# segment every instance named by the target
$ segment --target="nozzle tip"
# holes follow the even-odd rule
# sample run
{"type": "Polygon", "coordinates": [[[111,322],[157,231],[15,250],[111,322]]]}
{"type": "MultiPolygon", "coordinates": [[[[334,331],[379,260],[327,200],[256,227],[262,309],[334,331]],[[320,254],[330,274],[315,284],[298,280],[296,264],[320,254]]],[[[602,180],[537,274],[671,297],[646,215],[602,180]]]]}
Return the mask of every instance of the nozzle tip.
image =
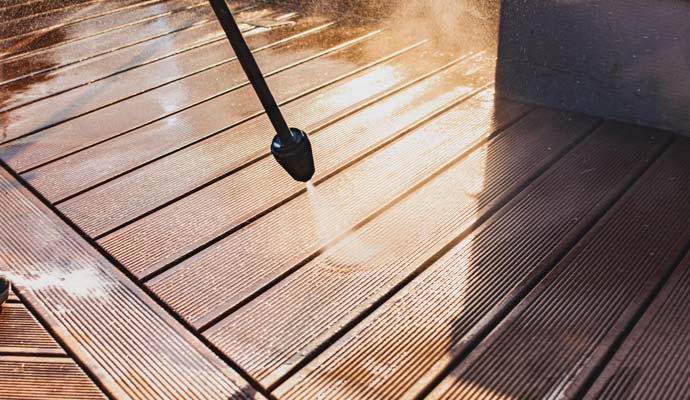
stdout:
{"type": "Polygon", "coordinates": [[[307,135],[305,132],[296,128],[290,128],[292,139],[290,142],[283,142],[277,134],[272,141],[271,152],[277,161],[293,179],[303,182],[308,182],[314,174],[315,170],[311,145],[307,135]]]}

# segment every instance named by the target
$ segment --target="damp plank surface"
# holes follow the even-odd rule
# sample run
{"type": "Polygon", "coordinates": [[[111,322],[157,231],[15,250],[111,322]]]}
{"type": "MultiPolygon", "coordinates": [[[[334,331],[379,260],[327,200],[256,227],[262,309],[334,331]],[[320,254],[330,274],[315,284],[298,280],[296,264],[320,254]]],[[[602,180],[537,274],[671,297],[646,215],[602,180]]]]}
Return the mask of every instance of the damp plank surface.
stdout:
{"type": "Polygon", "coordinates": [[[690,142],[671,133],[500,99],[494,88],[495,50],[470,39],[453,46],[422,29],[282,2],[229,1],[248,42],[289,124],[309,132],[318,171],[309,186],[292,181],[270,156],[271,125],[205,0],[6,0],[0,3],[0,162],[0,269],[16,286],[0,316],[0,397],[16,399],[317,399],[526,398],[689,399],[688,303],[690,260],[690,142]]]}
{"type": "Polygon", "coordinates": [[[53,336],[31,313],[27,306],[12,292],[7,303],[0,308],[0,386],[1,390],[0,395],[3,399],[22,400],[32,400],[36,399],[55,400],[107,399],[105,395],[80,366],[65,351],[56,341],[53,336]]]}
{"type": "Polygon", "coordinates": [[[19,353],[38,354],[49,355],[56,354],[65,355],[64,351],[32,315],[25,305],[15,302],[16,297],[13,297],[8,304],[2,306],[2,312],[0,312],[0,353],[5,354],[19,353]]]}
{"type": "Polygon", "coordinates": [[[587,399],[614,399],[618,398],[639,399],[654,399],[687,398],[690,394],[690,370],[687,366],[690,349],[688,335],[690,329],[690,258],[689,252],[670,277],[659,294],[630,333],[599,376],[585,397],[587,399]]]}
{"type": "Polygon", "coordinates": [[[94,374],[109,393],[121,398],[146,399],[153,397],[184,399],[252,399],[252,390],[241,377],[167,314],[76,233],[63,222],[7,172],[3,170],[0,174],[0,192],[3,204],[0,215],[4,228],[0,234],[0,261],[19,291],[26,297],[28,304],[47,320],[58,336],[94,374]]]}

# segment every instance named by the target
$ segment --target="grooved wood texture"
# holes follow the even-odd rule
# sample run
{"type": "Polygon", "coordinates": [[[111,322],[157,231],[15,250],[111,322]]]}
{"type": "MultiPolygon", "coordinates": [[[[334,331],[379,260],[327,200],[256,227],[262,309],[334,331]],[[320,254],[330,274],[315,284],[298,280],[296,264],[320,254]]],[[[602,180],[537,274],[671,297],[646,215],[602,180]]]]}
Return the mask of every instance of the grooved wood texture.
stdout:
{"type": "Polygon", "coordinates": [[[690,171],[689,164],[690,140],[678,139],[626,194],[510,314],[489,337],[454,370],[432,398],[481,398],[485,392],[516,398],[574,397],[600,365],[607,349],[625,333],[626,327],[664,278],[684,254],[690,244],[690,171]]]}
{"type": "Polygon", "coordinates": [[[36,320],[26,308],[23,304],[13,302],[17,298],[10,298],[10,302],[2,306],[2,312],[0,312],[0,353],[5,354],[19,353],[24,354],[54,354],[65,355],[64,351],[60,348],[54,340],[36,320]]]}
{"type": "Polygon", "coordinates": [[[29,302],[87,367],[91,368],[101,384],[117,397],[137,399],[165,398],[176,399],[248,399],[255,395],[249,386],[233,371],[167,315],[143,293],[135,287],[108,262],[54,215],[5,171],[0,171],[0,197],[4,206],[0,209],[0,218],[4,223],[4,229],[0,233],[0,262],[8,268],[14,283],[26,296],[29,302]]]}
{"type": "Polygon", "coordinates": [[[104,395],[72,360],[64,358],[48,358],[5,356],[0,355],[0,398],[10,400],[88,400],[107,399],[104,395]]]}
{"type": "Polygon", "coordinates": [[[690,355],[690,342],[687,337],[690,330],[690,259],[690,252],[680,264],[653,303],[635,326],[599,377],[585,398],[592,399],[686,399],[690,396],[690,370],[687,366],[690,355]]]}

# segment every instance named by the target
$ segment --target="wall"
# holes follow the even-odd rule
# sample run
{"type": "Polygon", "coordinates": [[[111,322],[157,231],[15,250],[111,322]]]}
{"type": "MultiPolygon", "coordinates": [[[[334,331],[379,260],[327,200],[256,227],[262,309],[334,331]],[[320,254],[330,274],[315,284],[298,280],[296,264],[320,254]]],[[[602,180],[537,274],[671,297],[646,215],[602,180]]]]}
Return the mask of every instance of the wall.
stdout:
{"type": "Polygon", "coordinates": [[[657,127],[690,135],[690,0],[619,0],[597,1],[575,0],[502,0],[499,36],[499,54],[497,70],[497,91],[503,96],[563,109],[577,111],[619,120],[657,127]]]}

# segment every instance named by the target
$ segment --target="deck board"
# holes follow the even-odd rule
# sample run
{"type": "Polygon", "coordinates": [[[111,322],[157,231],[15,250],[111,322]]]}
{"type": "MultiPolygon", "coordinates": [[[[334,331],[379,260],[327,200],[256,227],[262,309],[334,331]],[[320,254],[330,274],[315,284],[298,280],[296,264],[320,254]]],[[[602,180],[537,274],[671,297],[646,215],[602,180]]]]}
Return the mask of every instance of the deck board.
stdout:
{"type": "MultiPolygon", "coordinates": [[[[228,85],[202,104],[189,108],[175,104],[175,100],[169,101],[171,109],[182,108],[180,112],[142,127],[136,130],[24,174],[25,178],[53,202],[57,202],[82,190],[96,185],[130,170],[168,154],[261,113],[261,106],[252,89],[244,80],[238,63],[229,64],[231,70],[212,71],[201,78],[216,81],[226,73],[239,78],[236,83],[231,79],[220,81],[228,85]]],[[[307,37],[303,48],[297,44],[289,43],[289,56],[279,50],[266,52],[266,73],[270,75],[268,83],[280,87],[291,87],[291,92],[276,94],[280,100],[292,98],[321,85],[340,75],[336,69],[333,74],[315,74],[314,69],[322,70],[325,65],[318,65],[321,60],[326,64],[337,61],[341,54],[357,43],[366,41],[377,33],[364,29],[354,29],[351,38],[342,30],[328,29],[317,43],[310,42],[307,37]],[[282,73],[290,71],[291,67],[296,67],[294,74],[282,73]],[[292,79],[292,85],[285,85],[287,79],[292,79]],[[330,31],[334,31],[333,36],[328,35],[330,31]],[[323,57],[331,53],[333,57],[323,57]]],[[[149,107],[143,108],[142,113],[149,116],[161,105],[159,100],[153,109],[149,107]]],[[[175,99],[178,95],[174,92],[164,94],[169,98],[175,99]]],[[[122,118],[116,114],[112,114],[111,118],[122,118]]]]}
{"type": "MultiPolygon", "coordinates": [[[[209,139],[144,167],[59,205],[60,210],[92,236],[98,236],[143,215],[161,205],[181,197],[197,188],[208,184],[232,171],[269,156],[265,140],[270,124],[266,115],[261,115],[224,131],[209,139]],[[149,191],[147,182],[157,181],[157,191],[149,191]],[[107,213],[98,215],[89,211],[95,207],[107,213]],[[125,186],[130,195],[122,197],[125,186]]],[[[284,105],[283,111],[290,120],[298,120],[301,127],[317,134],[320,129],[366,107],[369,102],[374,102],[409,85],[452,59],[449,55],[434,56],[428,47],[419,48],[416,43],[362,65],[354,65],[349,74],[337,78],[334,82],[284,105]]]]}
{"type": "MultiPolygon", "coordinates": [[[[326,398],[416,398],[482,330],[510,306],[511,301],[552,263],[562,251],[576,241],[578,233],[583,231],[626,185],[644,165],[643,158],[654,154],[668,137],[650,141],[645,132],[623,129],[613,132],[606,127],[598,130],[567,154],[485,223],[467,236],[411,283],[316,360],[277,390],[281,399],[314,398],[320,395],[326,398]],[[629,137],[628,143],[618,148],[622,137],[629,137]]],[[[519,136],[487,148],[484,162],[489,167],[478,200],[465,199],[470,210],[478,209],[487,194],[510,181],[510,175],[524,169],[528,162],[540,158],[540,146],[554,146],[545,141],[547,135],[553,140],[565,124],[563,119],[551,118],[552,123],[543,125],[544,131],[531,142],[536,149],[517,144],[526,139],[519,136]],[[522,156],[528,161],[519,162],[522,156]]],[[[418,209],[428,202],[421,196],[423,192],[447,192],[451,182],[447,179],[438,181],[443,189],[428,187],[411,199],[408,208],[418,209]]],[[[452,209],[438,216],[441,224],[454,218],[452,209]]],[[[532,120],[537,127],[547,119],[541,116],[532,120]]],[[[567,132],[560,132],[559,138],[562,142],[567,132]]]]}
{"type": "Polygon", "coordinates": [[[48,332],[40,325],[23,304],[16,302],[16,297],[13,296],[8,303],[2,306],[2,311],[0,314],[0,354],[26,354],[49,355],[65,355],[64,350],[59,346],[48,332]]]}
{"type": "Polygon", "coordinates": [[[690,397],[690,371],[687,367],[687,361],[690,357],[690,343],[687,336],[690,330],[690,258],[689,252],[652,304],[625,340],[585,397],[585,399],[680,399],[690,397]]]}
{"type": "Polygon", "coordinates": [[[40,37],[47,36],[57,36],[63,40],[83,37],[126,25],[139,19],[158,14],[164,7],[159,0],[116,0],[104,2],[93,2],[75,7],[65,7],[54,12],[41,13],[7,21],[0,25],[0,45],[4,48],[12,51],[40,37]]]}
{"type": "Polygon", "coordinates": [[[504,103],[502,107],[481,109],[478,104],[491,102],[493,90],[486,90],[408,134],[388,147],[362,160],[331,179],[317,185],[320,201],[327,211],[314,210],[309,195],[304,193],[265,217],[240,230],[146,284],[161,298],[195,327],[202,327],[217,319],[271,282],[314,256],[331,242],[348,233],[425,181],[432,174],[444,168],[522,116],[529,108],[519,104],[504,103]],[[170,290],[187,277],[202,274],[213,278],[214,285],[205,285],[205,290],[198,290],[198,285],[189,285],[182,293],[170,290]],[[289,230],[274,229],[278,224],[300,224],[302,233],[296,238],[289,230]],[[405,169],[391,168],[388,162],[393,157],[410,165],[405,169]],[[451,125],[462,126],[463,130],[442,130],[451,125]],[[424,154],[424,160],[416,160],[418,154],[424,154]],[[246,243],[252,243],[251,248],[246,248],[246,243]],[[410,152],[411,147],[420,153],[410,152]],[[318,224],[327,224],[326,229],[318,224]],[[257,257],[248,257],[249,252],[257,257]]]}
{"type": "MultiPolygon", "coordinates": [[[[102,108],[96,113],[87,113],[0,147],[0,154],[13,169],[22,172],[100,144],[97,148],[91,149],[86,153],[96,158],[109,149],[118,150],[117,144],[128,146],[131,137],[139,135],[146,137],[148,131],[165,124],[165,117],[180,118],[177,113],[237,90],[243,92],[230,95],[231,100],[245,93],[246,79],[242,75],[240,67],[232,53],[215,52],[224,43],[216,43],[181,55],[132,70],[70,92],[68,97],[81,98],[82,106],[74,105],[75,114],[80,114],[80,109],[102,108]],[[147,79],[147,85],[136,87],[130,84],[138,78],[148,76],[156,70],[158,78],[147,79]],[[86,130],[96,122],[102,123],[102,128],[97,130],[86,130]],[[84,93],[97,92],[102,88],[106,91],[95,96],[84,96],[84,93]],[[122,88],[115,90],[107,90],[110,86],[124,83],[122,88]],[[127,138],[117,138],[125,133],[127,138]],[[221,81],[220,76],[229,77],[221,81]]],[[[246,33],[261,65],[268,69],[267,74],[272,75],[298,65],[300,61],[313,54],[304,49],[288,58],[278,57],[286,54],[285,48],[295,46],[329,26],[327,21],[300,21],[299,28],[278,29],[271,33],[252,30],[246,33]],[[258,43],[270,38],[270,42],[257,48],[258,43]]],[[[83,168],[84,161],[75,155],[54,165],[67,177],[83,168]],[[70,162],[78,165],[70,168],[70,162]]],[[[46,117],[49,126],[53,117],[46,117]]],[[[40,170],[33,174],[40,176],[40,170]]],[[[68,115],[73,111],[65,110],[68,115]]],[[[131,153],[133,149],[125,147],[131,153]]],[[[236,113],[242,115],[239,109],[236,113]]]]}
{"type": "MultiPolygon", "coordinates": [[[[152,273],[150,264],[160,265],[165,258],[188,252],[214,237],[251,218],[289,197],[304,190],[304,185],[294,181],[270,158],[263,158],[245,169],[178,201],[171,207],[135,222],[119,232],[99,242],[132,272],[138,275],[152,273]],[[165,228],[182,224],[188,228],[184,234],[175,234],[165,228]],[[214,203],[213,209],[208,208],[208,203],[214,203]],[[219,219],[217,215],[225,215],[225,219],[219,219]],[[147,238],[143,244],[138,238],[147,238]]],[[[312,130],[312,145],[315,158],[319,160],[318,171],[312,180],[316,183],[380,146],[398,137],[419,120],[490,82],[490,78],[481,69],[475,74],[466,75],[463,67],[480,64],[487,61],[481,54],[451,67],[383,100],[377,107],[367,108],[320,131],[312,130]],[[345,138],[341,134],[345,128],[355,133],[345,138]]],[[[322,101],[318,105],[325,108],[332,105],[322,101]]],[[[307,126],[310,121],[301,117],[301,122],[307,126]]],[[[206,174],[207,169],[196,169],[206,174]]],[[[337,97],[332,100],[338,106],[337,97]]]]}
{"type": "Polygon", "coordinates": [[[261,397],[235,372],[186,331],[142,292],[133,285],[96,251],[35,198],[5,171],[0,171],[0,189],[4,205],[0,210],[0,219],[6,223],[0,234],[0,260],[9,270],[10,278],[32,307],[38,311],[60,338],[113,396],[120,398],[145,399],[160,397],[175,399],[245,399],[261,397]]]}
{"type": "Polygon", "coordinates": [[[4,399],[19,400],[86,400],[107,399],[104,395],[72,360],[65,358],[45,358],[6,356],[0,355],[0,386],[3,390],[0,394],[4,399]]]}
{"type": "Polygon", "coordinates": [[[553,396],[575,397],[605,357],[608,348],[625,333],[626,327],[664,278],[684,254],[690,244],[690,170],[687,156],[690,151],[690,140],[678,139],[649,170],[554,269],[547,275],[474,352],[468,356],[430,398],[458,398],[475,396],[481,392],[517,398],[541,398],[553,396]]]}
{"type": "Polygon", "coordinates": [[[191,26],[199,21],[190,17],[194,11],[198,12],[204,8],[200,5],[196,7],[185,6],[151,18],[146,18],[129,25],[130,35],[122,35],[121,29],[116,29],[106,32],[81,38],[66,39],[56,35],[46,35],[33,38],[24,45],[10,50],[6,50],[1,64],[5,68],[6,74],[3,81],[10,81],[26,77],[30,74],[51,70],[135,44],[160,37],[191,26]]]}
{"type": "Polygon", "coordinates": [[[688,397],[687,301],[690,236],[690,142],[665,132],[500,99],[494,94],[495,51],[480,40],[444,40],[421,25],[400,23],[400,18],[356,19],[357,14],[287,2],[230,1],[243,30],[289,124],[309,132],[318,168],[311,187],[292,181],[269,155],[268,147],[273,131],[206,0],[32,0],[0,0],[1,30],[0,131],[0,269],[10,277],[19,296],[12,295],[0,315],[0,397],[62,399],[298,399],[545,398],[684,398],[688,397]]]}
{"type": "MultiPolygon", "coordinates": [[[[210,43],[185,51],[181,51],[155,62],[147,63],[145,57],[139,59],[137,54],[133,55],[122,52],[113,55],[118,61],[106,60],[105,66],[116,65],[127,70],[121,73],[94,82],[82,81],[85,85],[80,85],[74,89],[10,111],[5,114],[8,120],[1,142],[7,142],[73,119],[90,112],[166,84],[233,60],[234,55],[230,49],[222,45],[222,41],[217,40],[210,43]]],[[[248,44],[255,50],[269,48],[271,43],[277,42],[296,33],[294,29],[278,29],[268,32],[251,29],[254,34],[248,34],[248,44]]],[[[160,112],[166,109],[164,103],[153,115],[147,114],[145,119],[140,124],[160,118],[160,112]]],[[[116,125],[117,132],[106,131],[104,139],[123,131],[116,125]]],[[[29,137],[24,143],[31,144],[35,139],[29,137]]],[[[21,98],[24,92],[20,90],[16,96],[21,98]]],[[[23,80],[16,83],[20,87],[25,84],[23,80]]],[[[49,131],[35,140],[41,140],[49,131]]],[[[171,112],[176,109],[173,103],[171,112]]],[[[9,92],[8,96],[13,97],[13,93],[9,92]]],[[[88,77],[88,68],[85,72],[88,77]]]]}
{"type": "MultiPolygon", "coordinates": [[[[124,36],[120,32],[116,32],[113,39],[121,39],[126,36],[131,42],[116,44],[101,35],[64,44],[50,51],[34,52],[23,57],[14,58],[0,64],[4,72],[0,85],[9,92],[22,94],[5,100],[0,107],[0,111],[6,111],[97,81],[124,71],[168,57],[223,38],[222,31],[209,20],[199,26],[197,16],[191,13],[198,10],[194,9],[185,12],[176,13],[172,21],[158,21],[153,25],[159,29],[163,26],[168,31],[147,40],[138,37],[144,29],[136,29],[133,35],[124,36]],[[89,41],[95,41],[110,51],[100,54],[89,45],[89,41]],[[69,53],[72,48],[75,54],[69,53]],[[53,62],[53,56],[58,60],[53,62]]],[[[270,8],[263,8],[236,14],[244,31],[250,30],[254,26],[243,23],[272,13],[270,8]]],[[[171,78],[165,71],[160,71],[163,77],[171,78]]]]}
{"type": "Polygon", "coordinates": [[[0,389],[0,397],[13,400],[36,399],[54,400],[63,399],[106,399],[104,394],[54,339],[52,335],[36,319],[12,291],[7,303],[3,305],[0,314],[0,389]]]}
{"type": "MultiPolygon", "coordinates": [[[[494,162],[507,168],[505,174],[482,189],[482,170],[486,148],[479,148],[445,172],[402,201],[336,244],[249,304],[205,332],[209,339],[267,385],[273,385],[292,367],[337,335],[345,325],[351,324],[370,307],[388,296],[419,272],[440,252],[467,232],[476,222],[488,217],[498,205],[510,198],[516,190],[539,174],[552,157],[560,153],[579,136],[586,134],[597,121],[586,118],[574,121],[570,127],[546,138],[546,134],[555,132],[548,129],[534,132],[543,141],[533,140],[525,145],[530,151],[511,155],[505,154],[494,162]],[[434,204],[434,214],[419,213],[425,204],[434,204]],[[245,341],[248,333],[259,325],[263,327],[245,341]],[[258,348],[266,349],[261,352],[253,352],[258,348]],[[482,192],[481,198],[473,194],[482,192]]],[[[528,117],[525,123],[517,124],[494,140],[499,148],[511,144],[511,139],[530,131],[535,120],[528,117]]],[[[563,119],[554,118],[562,125],[563,119]]]]}

